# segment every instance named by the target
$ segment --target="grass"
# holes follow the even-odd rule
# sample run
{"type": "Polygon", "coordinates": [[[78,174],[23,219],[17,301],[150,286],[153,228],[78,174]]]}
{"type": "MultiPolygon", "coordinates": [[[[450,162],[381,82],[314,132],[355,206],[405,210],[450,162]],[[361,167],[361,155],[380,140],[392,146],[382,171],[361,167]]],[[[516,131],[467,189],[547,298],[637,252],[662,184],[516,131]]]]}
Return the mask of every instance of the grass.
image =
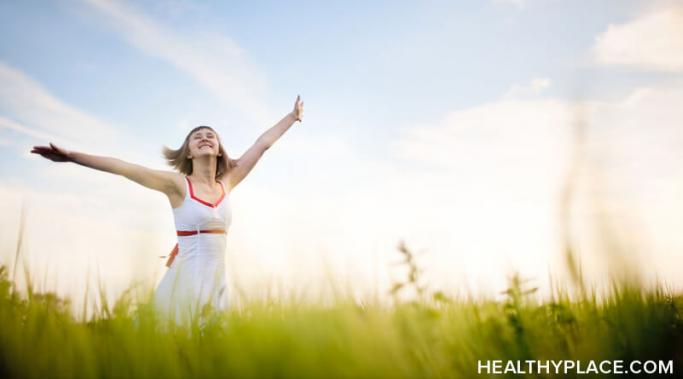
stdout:
{"type": "Polygon", "coordinates": [[[363,303],[339,296],[332,304],[252,300],[223,314],[212,313],[208,323],[201,328],[196,323],[187,327],[167,325],[157,318],[149,302],[134,302],[127,293],[86,321],[79,321],[71,314],[69,302],[50,293],[36,293],[30,287],[24,296],[17,291],[6,267],[0,266],[0,378],[186,378],[190,377],[281,378],[477,378],[477,360],[616,360],[672,360],[675,372],[683,367],[683,321],[681,317],[683,299],[659,288],[647,290],[620,282],[602,297],[589,290],[575,298],[556,290],[551,300],[539,300],[519,277],[512,278],[504,300],[483,299],[473,300],[452,299],[442,293],[430,293],[428,288],[420,285],[414,257],[404,244],[398,248],[410,269],[407,279],[393,287],[392,295],[414,286],[418,295],[411,301],[398,302],[393,305],[363,303]]]}

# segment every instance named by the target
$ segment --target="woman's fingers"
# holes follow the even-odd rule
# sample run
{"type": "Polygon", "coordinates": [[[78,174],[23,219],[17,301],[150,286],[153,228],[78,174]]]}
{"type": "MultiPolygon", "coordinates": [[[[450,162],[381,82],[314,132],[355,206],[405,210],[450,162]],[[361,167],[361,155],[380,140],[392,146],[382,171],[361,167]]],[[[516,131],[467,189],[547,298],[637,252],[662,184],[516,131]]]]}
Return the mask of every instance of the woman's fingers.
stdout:
{"type": "Polygon", "coordinates": [[[303,108],[304,102],[301,100],[300,95],[297,95],[297,100],[295,105],[295,109],[297,116],[297,120],[300,121],[303,115],[304,110],[303,108]]]}
{"type": "Polygon", "coordinates": [[[31,152],[32,153],[36,153],[41,154],[46,152],[51,151],[51,149],[47,147],[43,146],[34,146],[31,152]]]}
{"type": "Polygon", "coordinates": [[[50,158],[56,156],[56,155],[54,152],[46,150],[35,150],[31,152],[37,154],[38,154],[46,158],[50,158]]]}
{"type": "Polygon", "coordinates": [[[50,147],[42,146],[35,146],[31,152],[33,153],[44,154],[54,153],[56,151],[50,147]]]}
{"type": "Polygon", "coordinates": [[[38,154],[47,159],[57,162],[64,162],[68,160],[67,156],[63,152],[59,150],[52,144],[49,146],[34,146],[30,153],[38,154]]]}
{"type": "Polygon", "coordinates": [[[303,113],[303,101],[301,101],[301,97],[298,93],[294,106],[294,110],[293,112],[296,117],[296,121],[301,121],[301,117],[303,113]]]}

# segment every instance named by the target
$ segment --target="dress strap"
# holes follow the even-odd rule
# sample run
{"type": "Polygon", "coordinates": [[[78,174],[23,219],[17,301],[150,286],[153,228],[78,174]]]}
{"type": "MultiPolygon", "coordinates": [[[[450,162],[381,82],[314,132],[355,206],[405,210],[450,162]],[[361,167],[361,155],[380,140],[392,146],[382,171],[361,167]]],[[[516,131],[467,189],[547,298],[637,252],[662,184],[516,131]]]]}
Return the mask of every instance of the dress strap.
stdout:
{"type": "Polygon", "coordinates": [[[185,175],[185,186],[186,190],[185,199],[189,198],[191,195],[191,184],[189,179],[187,175],[185,175]]]}

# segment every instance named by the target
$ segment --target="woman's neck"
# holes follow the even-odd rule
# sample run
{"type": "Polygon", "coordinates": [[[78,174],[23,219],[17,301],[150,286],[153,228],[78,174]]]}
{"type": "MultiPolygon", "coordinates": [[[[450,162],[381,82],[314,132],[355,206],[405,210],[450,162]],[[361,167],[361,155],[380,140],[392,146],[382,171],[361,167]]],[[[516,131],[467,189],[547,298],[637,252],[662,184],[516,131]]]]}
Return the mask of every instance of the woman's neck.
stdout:
{"type": "Polygon", "coordinates": [[[212,187],[216,180],[216,172],[217,162],[215,157],[207,157],[204,159],[193,159],[193,170],[191,175],[194,180],[199,182],[204,183],[212,187]]]}

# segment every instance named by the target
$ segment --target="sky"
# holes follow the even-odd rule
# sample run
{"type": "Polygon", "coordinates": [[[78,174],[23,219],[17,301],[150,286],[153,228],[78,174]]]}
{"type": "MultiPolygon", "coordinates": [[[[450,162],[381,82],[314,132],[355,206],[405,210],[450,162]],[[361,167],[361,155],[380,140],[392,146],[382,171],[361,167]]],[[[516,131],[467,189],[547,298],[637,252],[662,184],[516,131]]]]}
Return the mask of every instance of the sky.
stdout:
{"type": "Polygon", "coordinates": [[[683,203],[679,195],[683,189],[683,4],[678,1],[611,0],[598,2],[550,0],[339,2],[228,2],[79,0],[0,2],[0,256],[5,264],[14,263],[22,210],[24,226],[21,254],[39,287],[75,296],[91,285],[100,285],[115,296],[134,281],[153,288],[165,270],[163,256],[176,243],[169,200],[126,179],[71,164],[57,164],[29,154],[32,146],[55,142],[70,150],[114,157],[165,170],[161,146],[177,147],[195,125],[210,125],[217,130],[230,157],[238,158],[259,136],[291,110],[298,93],[305,102],[304,122],[293,125],[231,194],[233,218],[228,237],[227,268],[234,296],[316,292],[337,284],[358,296],[381,296],[403,275],[396,246],[402,240],[417,253],[426,285],[450,293],[495,294],[506,288],[507,278],[516,271],[546,291],[554,280],[567,280],[562,250],[562,192],[573,167],[569,229],[587,279],[597,282],[619,271],[681,288],[683,203]],[[575,128],[584,127],[586,137],[576,145],[575,128]]]}

